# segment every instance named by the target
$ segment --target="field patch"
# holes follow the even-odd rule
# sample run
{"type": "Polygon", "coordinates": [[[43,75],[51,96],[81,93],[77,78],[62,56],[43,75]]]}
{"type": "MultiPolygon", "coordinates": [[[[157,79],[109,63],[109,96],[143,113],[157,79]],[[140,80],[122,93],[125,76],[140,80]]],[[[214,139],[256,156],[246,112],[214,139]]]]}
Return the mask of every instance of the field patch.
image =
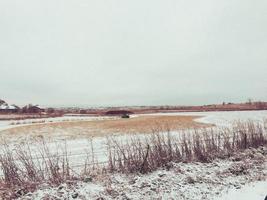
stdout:
{"type": "Polygon", "coordinates": [[[201,116],[157,116],[149,115],[147,116],[140,116],[127,119],[98,120],[90,121],[78,121],[56,122],[50,123],[29,125],[18,127],[16,127],[6,130],[0,132],[2,136],[28,136],[41,137],[54,136],[71,137],[94,136],[104,136],[114,134],[120,134],[143,133],[151,133],[155,129],[162,129],[166,130],[167,127],[171,131],[192,128],[200,128],[210,126],[210,125],[193,121],[201,116]]]}

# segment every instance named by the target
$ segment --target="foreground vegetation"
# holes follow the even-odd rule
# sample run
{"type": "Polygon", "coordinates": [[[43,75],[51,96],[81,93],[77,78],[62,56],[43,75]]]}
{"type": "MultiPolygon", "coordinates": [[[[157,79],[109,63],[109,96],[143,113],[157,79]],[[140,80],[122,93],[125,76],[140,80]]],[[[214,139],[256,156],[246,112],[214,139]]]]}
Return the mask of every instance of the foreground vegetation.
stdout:
{"type": "Polygon", "coordinates": [[[6,144],[1,146],[0,163],[0,169],[3,175],[1,179],[1,189],[10,192],[10,197],[14,198],[19,195],[35,190],[42,184],[47,184],[52,186],[56,186],[65,183],[75,183],[75,181],[84,180],[96,174],[101,175],[101,174],[118,172],[127,174],[132,173],[148,173],[163,167],[168,168],[172,168],[172,163],[207,162],[212,162],[215,158],[226,159],[235,153],[250,148],[256,148],[267,145],[267,123],[261,124],[250,121],[243,123],[237,123],[234,127],[220,130],[213,128],[190,130],[184,131],[184,133],[179,135],[171,133],[167,127],[160,127],[158,124],[151,135],[141,136],[133,136],[126,140],[121,140],[117,137],[107,137],[108,158],[107,162],[103,164],[97,163],[93,146],[90,146],[91,151],[87,154],[87,160],[81,170],[77,171],[71,167],[69,159],[69,153],[66,145],[53,154],[44,141],[38,144],[38,159],[29,144],[25,144],[15,148],[6,144]]]}
{"type": "Polygon", "coordinates": [[[250,148],[257,148],[267,144],[267,122],[261,124],[250,121],[243,123],[240,122],[231,128],[216,129],[212,128],[204,129],[196,129],[193,131],[185,131],[182,135],[171,134],[169,130],[167,134],[162,134],[166,129],[155,129],[152,134],[144,138],[137,137],[133,137],[125,143],[123,140],[121,142],[111,137],[109,145],[113,147],[109,149],[109,162],[108,169],[112,171],[119,171],[125,173],[133,173],[138,172],[145,173],[153,171],[161,167],[168,167],[168,163],[173,162],[210,162],[217,158],[225,159],[231,156],[235,153],[250,148]]]}

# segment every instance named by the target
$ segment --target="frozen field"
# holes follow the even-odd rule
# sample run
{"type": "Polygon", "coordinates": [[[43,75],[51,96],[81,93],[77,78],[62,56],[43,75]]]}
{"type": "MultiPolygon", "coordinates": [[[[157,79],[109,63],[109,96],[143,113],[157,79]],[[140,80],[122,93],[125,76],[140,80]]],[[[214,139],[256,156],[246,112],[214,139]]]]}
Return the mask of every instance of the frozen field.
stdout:
{"type": "Polygon", "coordinates": [[[88,121],[101,120],[116,119],[116,117],[101,117],[83,116],[70,116],[66,115],[66,116],[50,118],[34,119],[16,120],[7,120],[1,121],[0,119],[0,131],[5,130],[16,127],[29,125],[34,124],[52,123],[57,122],[62,122],[71,121],[69,122],[76,121],[88,121]]]}
{"type": "Polygon", "coordinates": [[[195,119],[198,121],[203,123],[207,123],[214,124],[219,127],[224,126],[230,126],[234,123],[238,121],[242,121],[251,120],[259,122],[261,122],[266,119],[267,119],[267,111],[222,111],[218,112],[190,112],[170,113],[159,113],[156,115],[184,115],[197,116],[201,116],[201,118],[195,119]]]}
{"type": "MultiPolygon", "coordinates": [[[[112,199],[121,200],[127,199],[132,200],[144,199],[181,200],[236,200],[240,199],[245,200],[263,200],[267,194],[267,185],[266,178],[267,168],[266,155],[259,153],[261,151],[251,149],[240,155],[237,155],[228,160],[216,160],[211,163],[174,163],[170,170],[164,169],[159,169],[151,173],[145,174],[138,173],[129,175],[119,174],[112,174],[102,177],[101,181],[95,181],[88,183],[81,181],[74,185],[63,184],[58,187],[52,188],[44,186],[32,194],[29,199],[40,200],[45,198],[50,199],[73,199],[74,195],[81,199],[90,199],[95,200],[99,199],[112,200],[112,199]],[[249,157],[251,153],[258,155],[253,157],[249,157]],[[241,161],[233,161],[237,158],[241,158],[241,161]],[[245,169],[244,173],[239,173],[241,169],[245,169]]],[[[262,150],[267,152],[267,148],[262,150]]]]}
{"type": "MultiPolygon", "coordinates": [[[[166,115],[170,116],[174,115],[191,116],[200,116],[202,117],[196,120],[203,123],[209,123],[214,124],[217,126],[228,126],[232,124],[234,122],[240,120],[247,120],[262,121],[263,119],[267,119],[267,111],[229,111],[225,112],[222,111],[218,112],[187,112],[167,113],[145,114],[143,115],[166,115]]],[[[77,116],[64,116],[62,117],[51,118],[39,119],[13,120],[4,121],[0,121],[0,131],[4,130],[18,126],[21,126],[28,125],[34,122],[37,123],[41,121],[44,123],[60,122],[69,121],[89,121],[96,120],[113,119],[117,119],[113,117],[107,117],[77,116]]],[[[143,116],[141,115],[133,115],[132,117],[143,116]]]]}
{"type": "MultiPolygon", "coordinates": [[[[211,178],[217,185],[221,181],[226,181],[225,185],[230,184],[235,186],[230,188],[229,193],[225,186],[220,184],[221,189],[211,185],[207,184],[201,184],[195,188],[195,185],[187,185],[183,186],[183,183],[172,191],[167,190],[171,194],[165,194],[166,199],[179,197],[182,198],[181,193],[176,193],[176,189],[183,192],[190,197],[187,199],[198,199],[196,195],[204,195],[200,192],[207,192],[207,199],[211,199],[215,198],[216,200],[236,199],[238,197],[243,197],[240,199],[249,199],[253,200],[262,199],[267,193],[266,181],[259,182],[249,185],[241,186],[248,182],[247,177],[237,177],[225,178],[221,180],[216,180],[217,173],[221,172],[220,168],[225,168],[226,171],[234,163],[230,162],[219,162],[212,165],[214,171],[209,172],[210,167],[205,165],[201,166],[197,164],[189,164],[183,166],[185,171],[191,170],[189,175],[197,175],[192,170],[199,170],[198,167],[203,167],[203,177],[205,177],[204,182],[211,178]],[[223,193],[221,197],[215,197],[217,193],[221,192],[222,189],[223,193]],[[215,187],[214,191],[209,193],[210,187],[215,187]],[[239,187],[235,187],[236,183],[239,187]],[[208,195],[213,195],[212,198],[208,195]]],[[[72,168],[78,171],[84,166],[84,163],[88,154],[85,152],[90,152],[92,147],[89,145],[93,143],[95,158],[99,163],[105,163],[107,160],[106,141],[108,140],[104,137],[95,137],[90,139],[80,138],[66,139],[59,134],[57,137],[48,140],[47,143],[51,151],[58,151],[66,143],[69,154],[70,164],[72,168]]],[[[170,116],[174,115],[191,116],[200,116],[196,121],[203,123],[213,124],[219,127],[227,127],[231,126],[238,121],[243,121],[252,120],[260,123],[267,119],[267,111],[241,111],[237,112],[200,112],[172,113],[158,113],[152,115],[165,115],[170,116]]],[[[153,180],[159,176],[158,173],[164,173],[166,177],[166,182],[161,182],[158,184],[173,184],[182,180],[186,181],[186,176],[180,175],[175,179],[167,179],[170,175],[172,178],[175,174],[175,171],[169,172],[164,171],[164,172],[157,171],[150,175],[141,177],[139,183],[137,180],[139,189],[135,190],[135,186],[131,186],[127,189],[129,194],[128,196],[138,200],[142,195],[139,190],[141,190],[146,193],[146,197],[149,197],[150,192],[143,188],[142,184],[148,183],[153,184],[153,180]]],[[[102,185],[81,185],[78,189],[83,194],[85,192],[88,198],[94,197],[103,192],[104,190],[102,185]],[[95,192],[92,188],[96,188],[95,192]]],[[[66,116],[66,117],[46,119],[45,123],[49,123],[69,121],[73,121],[86,120],[84,121],[109,119],[111,118],[83,117],[74,117],[66,116]]],[[[122,185],[128,183],[128,178],[118,176],[114,176],[114,186],[119,190],[121,190],[122,185]]],[[[6,130],[15,126],[24,126],[27,122],[17,125],[10,125],[11,121],[0,121],[0,129],[6,130]]],[[[20,145],[20,141],[25,141],[27,138],[15,138],[12,143],[12,146],[20,145]]],[[[42,199],[46,190],[41,190],[36,193],[35,199],[42,199]]],[[[31,146],[33,152],[37,152],[38,144],[31,142],[31,146]]],[[[129,135],[115,135],[122,140],[129,138],[129,135]]],[[[251,181],[253,181],[258,174],[252,173],[251,181]]],[[[49,189],[47,193],[56,192],[49,189]]],[[[156,195],[155,191],[152,191],[151,195],[156,195]]],[[[176,131],[172,134],[179,134],[179,131],[176,131]]],[[[70,195],[66,188],[66,195],[70,195]]],[[[161,194],[164,196],[164,188],[161,194]]],[[[267,170],[266,165],[263,170],[267,170]]],[[[122,195],[120,199],[124,199],[122,195]]],[[[181,168],[178,166],[177,170],[181,168]]]]}
{"type": "MultiPolygon", "coordinates": [[[[47,141],[52,150],[57,148],[66,144],[70,155],[71,163],[74,166],[81,166],[84,162],[86,154],[91,147],[90,144],[93,144],[95,156],[99,162],[107,162],[107,154],[106,149],[107,137],[82,138],[76,137],[72,139],[68,138],[67,141],[62,134],[62,130],[58,130],[58,134],[55,134],[55,138],[49,138],[47,141]]],[[[235,112],[196,112],[174,113],[165,113],[149,114],[152,115],[166,115],[171,116],[173,115],[200,116],[202,117],[195,119],[199,122],[213,124],[219,127],[231,126],[234,123],[241,120],[242,121],[251,120],[259,122],[263,122],[263,120],[267,119],[267,111],[241,111],[235,112]]],[[[116,118],[104,117],[88,117],[64,116],[66,117],[52,118],[44,119],[46,123],[60,122],[69,121],[88,121],[109,119],[113,120],[116,118]]],[[[0,121],[0,129],[6,130],[15,126],[28,126],[28,124],[10,125],[11,121],[0,121]]],[[[27,137],[23,137],[19,138],[14,138],[11,140],[14,145],[18,144],[22,141],[28,140],[27,137]]],[[[115,135],[122,140],[126,140],[130,135],[115,135]]],[[[173,131],[172,134],[179,134],[179,131],[173,131]]],[[[22,120],[26,123],[30,120],[22,120]]],[[[134,117],[138,117],[136,114],[134,117]]],[[[41,119],[38,119],[34,121],[37,121],[41,119]]],[[[33,144],[33,149],[35,148],[33,144]]],[[[142,133],[140,136],[142,137],[142,133]]],[[[1,136],[1,130],[0,133],[1,136]]],[[[42,133],[39,134],[42,135],[42,133]]]]}

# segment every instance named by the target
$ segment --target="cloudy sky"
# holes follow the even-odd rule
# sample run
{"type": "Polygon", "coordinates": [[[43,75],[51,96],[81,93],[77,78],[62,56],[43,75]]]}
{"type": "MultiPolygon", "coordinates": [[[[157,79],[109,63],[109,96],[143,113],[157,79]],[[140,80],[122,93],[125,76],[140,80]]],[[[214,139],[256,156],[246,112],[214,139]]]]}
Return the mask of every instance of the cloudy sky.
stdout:
{"type": "Polygon", "coordinates": [[[0,98],[16,104],[35,103],[43,105],[90,105],[94,106],[117,105],[185,105],[245,101],[249,98],[257,100],[267,100],[267,0],[226,0],[222,1],[206,0],[68,0],[0,0],[0,98]]]}

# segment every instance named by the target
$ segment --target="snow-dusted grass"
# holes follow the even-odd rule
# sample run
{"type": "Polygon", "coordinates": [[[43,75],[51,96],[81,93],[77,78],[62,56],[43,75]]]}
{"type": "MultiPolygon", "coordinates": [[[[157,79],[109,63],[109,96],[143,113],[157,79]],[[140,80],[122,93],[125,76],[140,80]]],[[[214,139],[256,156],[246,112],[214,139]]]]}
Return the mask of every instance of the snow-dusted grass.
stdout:
{"type": "MultiPolygon", "coordinates": [[[[71,181],[81,181],[85,176],[97,174],[104,175],[108,173],[121,172],[126,174],[133,173],[147,173],[155,171],[160,168],[170,169],[174,166],[170,163],[184,163],[199,162],[208,163],[218,158],[225,159],[230,157],[237,153],[250,148],[258,148],[267,144],[267,133],[264,126],[258,123],[249,122],[245,123],[241,123],[233,129],[224,129],[220,132],[215,132],[211,129],[186,133],[179,137],[169,134],[165,134],[166,130],[162,130],[157,127],[152,134],[144,138],[137,136],[127,141],[120,142],[113,138],[109,138],[107,145],[108,149],[108,161],[101,167],[98,162],[91,142],[89,150],[84,156],[87,162],[82,163],[80,171],[76,171],[70,166],[68,148],[65,144],[60,150],[59,146],[53,154],[43,140],[34,151],[30,145],[20,146],[14,149],[10,148],[8,145],[4,145],[0,157],[0,165],[3,176],[2,184],[12,191],[18,188],[22,187],[24,191],[33,191],[43,184],[47,184],[53,187],[71,181]]],[[[229,172],[238,174],[243,173],[247,166],[241,168],[235,169],[229,172]]],[[[10,193],[15,196],[18,194],[10,193]]]]}
{"type": "Polygon", "coordinates": [[[7,130],[15,127],[19,127],[34,124],[55,123],[58,122],[66,122],[85,121],[89,121],[108,120],[117,119],[117,117],[111,117],[103,116],[99,117],[91,116],[73,116],[65,115],[67,116],[57,117],[44,118],[40,119],[41,118],[33,119],[14,120],[10,120],[0,121],[0,131],[7,130]]]}
{"type": "Polygon", "coordinates": [[[267,191],[262,187],[266,185],[262,180],[261,189],[257,190],[253,187],[245,187],[248,183],[266,178],[267,168],[266,169],[267,148],[262,148],[258,149],[248,149],[243,152],[235,154],[227,160],[215,160],[211,163],[201,163],[197,162],[189,163],[172,163],[173,167],[169,169],[163,168],[148,174],[139,174],[139,173],[128,175],[118,173],[112,174],[107,174],[100,177],[91,175],[92,181],[83,180],[70,184],[63,184],[57,187],[50,187],[46,185],[41,186],[40,189],[35,192],[25,195],[20,199],[25,199],[26,196],[30,199],[75,199],[103,199],[107,200],[116,199],[120,200],[125,199],[137,200],[140,199],[189,200],[218,200],[218,197],[222,198],[228,197],[228,199],[241,199],[239,198],[231,198],[227,193],[229,190],[231,195],[233,190],[242,197],[245,196],[239,193],[245,191],[250,194],[250,197],[262,197],[267,191]],[[256,194],[252,196],[253,192],[256,194]]]}
{"type": "MultiPolygon", "coordinates": [[[[158,190],[154,191],[154,188],[150,189],[139,185],[137,189],[131,188],[124,194],[133,199],[137,199],[142,197],[142,193],[145,193],[147,198],[154,197],[159,193],[165,199],[180,197],[181,193],[185,193],[186,199],[199,199],[195,196],[201,196],[201,192],[209,193],[210,188],[216,187],[214,185],[207,183],[216,176],[214,176],[207,180],[206,184],[198,185],[185,184],[187,189],[183,189],[179,186],[176,186],[169,191],[168,194],[164,194],[164,190],[162,187],[169,187],[173,184],[182,182],[179,178],[175,179],[176,182],[172,182],[172,177],[175,174],[169,174],[164,168],[163,170],[166,174],[165,182],[157,182],[162,186],[158,190]],[[193,196],[189,196],[190,192],[193,196]],[[199,192],[195,192],[196,189],[199,192]]],[[[88,184],[83,182],[81,176],[79,180],[72,182],[70,185],[63,188],[64,197],[63,199],[68,197],[72,198],[72,194],[78,191],[78,194],[85,197],[85,199],[93,199],[104,195],[108,199],[112,199],[114,194],[119,193],[118,199],[123,199],[123,190],[121,185],[117,179],[123,179],[121,183],[127,185],[129,179],[123,175],[116,175],[116,181],[109,186],[103,185],[102,182],[92,183],[88,184]],[[94,186],[98,189],[94,194],[90,188],[94,186]],[[71,187],[73,188],[70,190],[65,188],[71,187]]],[[[240,112],[224,112],[192,113],[177,113],[159,114],[162,115],[198,115],[203,117],[196,120],[202,122],[211,123],[217,125],[217,127],[224,127],[231,128],[234,121],[251,119],[256,120],[256,122],[262,123],[264,118],[267,116],[267,111],[244,111],[240,112]]],[[[68,147],[70,168],[74,169],[74,171],[80,173],[84,167],[85,160],[88,156],[87,151],[91,148],[87,139],[74,138],[76,139],[68,139],[66,142],[68,147]]],[[[95,156],[99,163],[108,161],[108,154],[106,140],[107,139],[98,137],[93,139],[92,143],[94,147],[95,156]]],[[[30,199],[40,199],[44,198],[44,195],[48,195],[53,193],[54,196],[58,196],[58,189],[47,185],[43,188],[33,195],[30,199]]],[[[57,144],[62,145],[65,141],[61,142],[63,138],[58,137],[58,138],[47,140],[47,145],[50,150],[50,153],[54,154],[57,153],[57,144]]],[[[240,184],[240,181],[246,183],[257,179],[245,180],[245,175],[243,181],[238,179],[239,175],[233,178],[235,184],[240,184]]],[[[125,142],[129,141],[129,136],[117,136],[114,138],[125,142]]],[[[38,152],[32,141],[28,141],[31,145],[33,156],[38,152]]],[[[255,170],[255,177],[258,175],[265,176],[259,170],[255,170]]],[[[17,149],[15,143],[21,143],[14,140],[11,145],[13,149],[17,149]]],[[[142,179],[145,183],[150,175],[142,175],[142,179]]],[[[229,185],[228,178],[225,178],[226,184],[221,186],[225,188],[228,183],[229,185]]],[[[181,163],[177,165],[181,165],[190,167],[192,165],[181,163]]],[[[222,189],[217,189],[218,194],[212,193],[216,196],[218,196],[222,189]]],[[[171,134],[181,134],[180,130],[175,132],[171,132],[171,134]]],[[[140,135],[142,140],[146,138],[144,135],[140,135]]],[[[222,161],[222,163],[227,163],[229,159],[222,161]]],[[[17,187],[13,192],[20,189],[22,187],[17,187]]],[[[156,171],[151,174],[156,174],[161,171],[156,171]]],[[[206,199],[212,199],[208,194],[206,199]]],[[[91,162],[92,157],[90,157],[89,162],[91,162]]],[[[140,176],[134,174],[130,176],[140,176]]],[[[207,164],[198,164],[201,166],[207,164]]],[[[78,116],[75,120],[79,120],[78,116]]],[[[3,123],[3,127],[7,126],[3,123]]],[[[177,167],[175,165],[173,170],[177,167]]],[[[212,163],[210,167],[214,165],[212,163]]]]}
{"type": "Polygon", "coordinates": [[[248,121],[248,122],[238,123],[233,128],[215,129],[206,129],[190,131],[179,135],[165,134],[166,130],[156,129],[154,133],[144,138],[137,136],[133,137],[127,141],[123,141],[121,142],[113,138],[109,139],[113,148],[109,150],[109,168],[114,171],[118,170],[126,173],[139,172],[144,173],[153,171],[160,167],[167,166],[169,162],[190,162],[194,161],[205,162],[210,162],[216,158],[228,158],[234,153],[247,148],[257,148],[261,146],[267,145],[267,121],[263,124],[248,121]]]}
{"type": "Polygon", "coordinates": [[[194,121],[195,117],[191,116],[141,116],[128,119],[100,120],[82,121],[71,121],[48,123],[37,124],[33,125],[29,125],[21,127],[17,127],[12,129],[1,132],[3,136],[7,136],[8,140],[10,140],[12,135],[16,140],[20,137],[26,137],[31,138],[39,137],[50,138],[54,139],[59,137],[63,139],[65,136],[65,139],[96,137],[109,135],[112,134],[116,134],[120,135],[127,134],[137,134],[135,133],[147,134],[151,133],[151,128],[158,124],[162,126],[168,125],[169,129],[173,131],[190,128],[197,128],[210,126],[206,124],[200,123],[194,121]]]}

